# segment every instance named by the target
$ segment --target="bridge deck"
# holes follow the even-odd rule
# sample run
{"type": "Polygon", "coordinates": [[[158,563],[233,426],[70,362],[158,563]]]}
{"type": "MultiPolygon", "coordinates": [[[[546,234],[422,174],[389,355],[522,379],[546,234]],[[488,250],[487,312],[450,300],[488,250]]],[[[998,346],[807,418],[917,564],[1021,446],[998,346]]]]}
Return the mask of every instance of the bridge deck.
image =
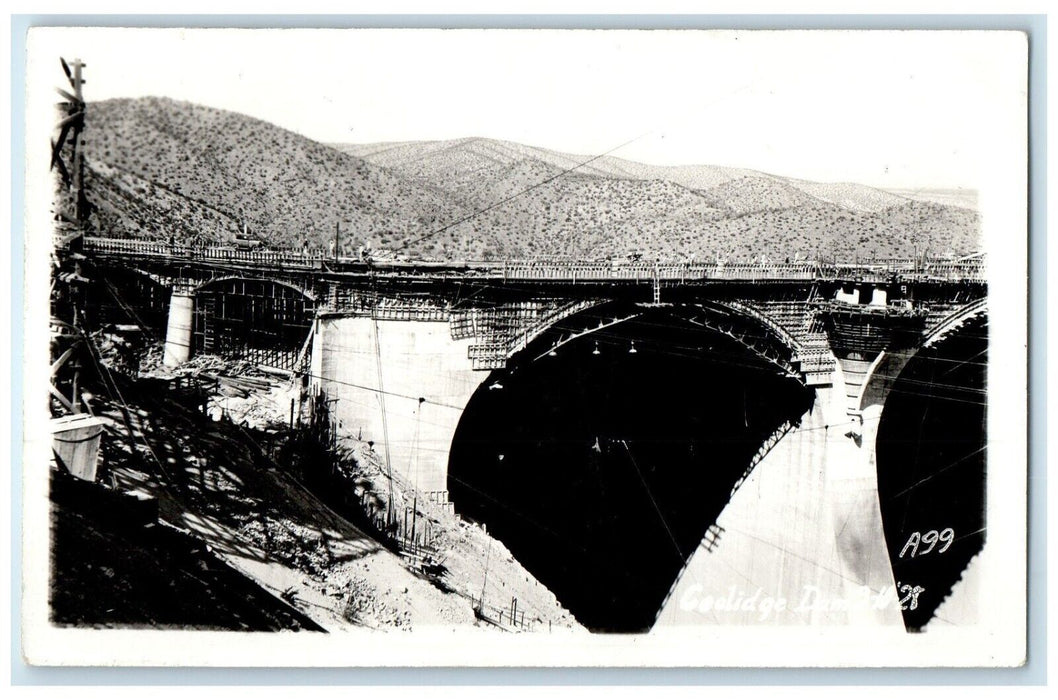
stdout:
{"type": "Polygon", "coordinates": [[[985,264],[983,258],[918,262],[908,259],[895,259],[849,264],[804,261],[791,263],[704,263],[580,261],[476,261],[454,262],[424,261],[381,261],[365,262],[349,257],[328,257],[312,252],[248,250],[220,246],[198,247],[148,240],[85,237],[84,250],[101,257],[150,260],[175,264],[236,265],[260,271],[275,270],[355,274],[418,275],[428,277],[461,277],[492,280],[567,283],[589,282],[602,283],[662,283],[673,284],[709,281],[769,282],[775,281],[854,280],[869,282],[889,281],[894,275],[909,280],[964,282],[985,282],[985,264]]]}

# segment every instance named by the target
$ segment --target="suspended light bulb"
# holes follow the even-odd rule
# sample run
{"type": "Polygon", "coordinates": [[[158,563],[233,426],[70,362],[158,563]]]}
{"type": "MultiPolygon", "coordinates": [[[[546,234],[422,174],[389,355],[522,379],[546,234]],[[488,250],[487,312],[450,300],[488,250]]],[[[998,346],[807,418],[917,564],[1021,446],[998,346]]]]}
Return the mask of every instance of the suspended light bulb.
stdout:
{"type": "Polygon", "coordinates": [[[557,355],[555,348],[552,348],[547,354],[547,356],[552,357],[556,357],[557,355]]]}
{"type": "Polygon", "coordinates": [[[503,389],[503,385],[498,381],[494,381],[489,387],[490,390],[498,390],[503,389]]]}
{"type": "Polygon", "coordinates": [[[638,352],[635,346],[634,340],[633,340],[630,345],[629,354],[635,354],[638,352]]]}
{"type": "Polygon", "coordinates": [[[595,345],[592,354],[597,356],[601,354],[598,346],[598,342],[596,340],[595,345]]]}

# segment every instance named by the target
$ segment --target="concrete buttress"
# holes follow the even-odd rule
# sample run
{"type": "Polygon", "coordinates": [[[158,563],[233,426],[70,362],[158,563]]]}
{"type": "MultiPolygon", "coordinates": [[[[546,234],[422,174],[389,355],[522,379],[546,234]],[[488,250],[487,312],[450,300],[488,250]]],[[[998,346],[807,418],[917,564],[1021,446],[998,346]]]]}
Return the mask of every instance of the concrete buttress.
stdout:
{"type": "Polygon", "coordinates": [[[464,408],[488,372],[474,371],[467,354],[471,340],[452,340],[448,321],[374,320],[366,316],[317,318],[311,358],[312,382],[334,401],[330,408],[341,432],[375,442],[379,455],[388,453],[393,472],[421,492],[434,495],[447,492],[448,454],[464,408]]]}
{"type": "MultiPolygon", "coordinates": [[[[800,424],[781,438],[736,491],[716,522],[720,530],[714,543],[697,548],[659,613],[658,625],[702,624],[741,625],[823,624],[903,627],[881,518],[875,452],[878,423],[888,388],[880,385],[882,375],[873,365],[865,383],[864,404],[851,408],[840,366],[835,368],[831,386],[817,387],[815,405],[801,417],[800,424]]],[[[885,378],[898,375],[900,366],[886,365],[885,378]]]]}

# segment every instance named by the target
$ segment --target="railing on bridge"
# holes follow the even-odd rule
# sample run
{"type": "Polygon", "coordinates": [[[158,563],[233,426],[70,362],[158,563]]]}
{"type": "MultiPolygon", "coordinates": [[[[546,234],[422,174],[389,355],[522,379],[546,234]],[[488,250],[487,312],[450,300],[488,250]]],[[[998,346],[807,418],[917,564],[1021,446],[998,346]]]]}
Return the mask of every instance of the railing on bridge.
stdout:
{"type": "Polygon", "coordinates": [[[504,262],[501,269],[505,280],[545,280],[549,279],[578,281],[611,280],[650,281],[654,280],[681,281],[712,279],[763,280],[775,279],[786,280],[812,280],[815,276],[815,264],[810,262],[796,263],[762,264],[744,263],[722,264],[616,262],[574,262],[570,261],[536,262],[504,262]]]}
{"type": "MultiPolygon", "coordinates": [[[[826,279],[850,279],[866,281],[886,281],[895,276],[931,280],[985,282],[985,259],[978,257],[959,260],[938,260],[886,259],[860,263],[821,263],[810,261],[786,263],[691,263],[612,261],[583,262],[567,261],[480,261],[476,262],[372,261],[370,268],[380,272],[398,272],[430,270],[447,273],[453,270],[465,274],[515,281],[597,282],[616,281],[667,283],[709,280],[753,281],[788,281],[826,279]]],[[[320,269],[326,264],[334,264],[339,268],[358,265],[370,266],[356,258],[327,256],[319,252],[299,251],[246,250],[227,246],[198,247],[153,240],[86,237],[83,242],[86,252],[123,256],[211,262],[226,262],[265,267],[320,269]]]]}
{"type": "Polygon", "coordinates": [[[835,263],[821,264],[817,266],[818,276],[823,279],[860,280],[867,282],[886,282],[894,276],[922,280],[937,280],[957,282],[986,282],[986,264],[983,258],[965,260],[946,260],[942,259],[919,261],[904,259],[883,260],[860,263],[835,263]]]}
{"type": "Polygon", "coordinates": [[[265,266],[317,267],[326,259],[322,254],[307,252],[259,250],[246,250],[225,246],[212,246],[202,247],[151,240],[85,237],[85,252],[158,258],[247,263],[265,266]]]}
{"type": "Polygon", "coordinates": [[[979,259],[971,261],[936,261],[925,264],[918,273],[928,278],[952,281],[972,280],[981,282],[986,281],[986,265],[984,260],[979,259]]]}

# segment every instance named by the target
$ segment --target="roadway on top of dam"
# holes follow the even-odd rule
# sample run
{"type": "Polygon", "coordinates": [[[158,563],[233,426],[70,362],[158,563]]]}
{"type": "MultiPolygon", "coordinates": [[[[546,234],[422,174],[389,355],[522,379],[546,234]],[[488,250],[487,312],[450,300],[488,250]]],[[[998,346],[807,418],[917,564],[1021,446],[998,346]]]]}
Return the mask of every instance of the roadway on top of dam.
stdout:
{"type": "Polygon", "coordinates": [[[892,259],[846,263],[803,261],[794,262],[716,263],[620,261],[446,261],[380,260],[365,262],[357,258],[328,256],[319,253],[290,251],[246,250],[220,246],[196,247],[150,240],[85,237],[83,251],[99,259],[136,260],[154,264],[238,271],[300,273],[319,278],[350,280],[381,277],[434,280],[478,280],[568,284],[590,283],[599,284],[643,283],[688,284],[840,281],[887,282],[895,278],[915,282],[982,283],[986,281],[986,269],[983,257],[932,260],[892,259]]]}

